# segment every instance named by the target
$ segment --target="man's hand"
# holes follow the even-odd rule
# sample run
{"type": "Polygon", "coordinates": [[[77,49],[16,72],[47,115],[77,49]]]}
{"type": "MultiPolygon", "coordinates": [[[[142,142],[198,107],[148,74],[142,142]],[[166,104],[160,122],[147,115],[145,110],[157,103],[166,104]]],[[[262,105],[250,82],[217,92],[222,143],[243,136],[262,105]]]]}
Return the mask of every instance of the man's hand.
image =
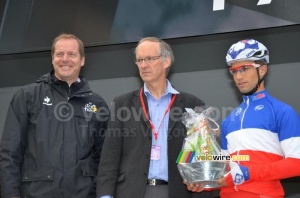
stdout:
{"type": "Polygon", "coordinates": [[[218,180],[217,183],[219,186],[223,187],[227,187],[226,178],[226,176],[224,176],[224,177],[218,180]]]}
{"type": "Polygon", "coordinates": [[[203,191],[203,186],[202,185],[198,183],[194,183],[188,184],[186,179],[185,181],[184,179],[183,183],[187,185],[187,189],[190,191],[195,192],[199,192],[203,191]]]}

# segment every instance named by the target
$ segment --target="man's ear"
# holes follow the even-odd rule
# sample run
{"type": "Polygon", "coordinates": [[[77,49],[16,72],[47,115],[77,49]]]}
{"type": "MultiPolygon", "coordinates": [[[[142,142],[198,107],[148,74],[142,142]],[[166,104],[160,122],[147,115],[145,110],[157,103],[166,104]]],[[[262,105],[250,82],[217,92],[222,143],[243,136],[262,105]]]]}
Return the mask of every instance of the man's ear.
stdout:
{"type": "Polygon", "coordinates": [[[170,67],[171,62],[171,58],[170,57],[166,57],[164,61],[164,68],[168,69],[166,68],[170,67]]]}
{"type": "Polygon", "coordinates": [[[85,63],[85,57],[82,57],[81,62],[81,67],[83,67],[85,63]]]}
{"type": "Polygon", "coordinates": [[[260,78],[261,78],[266,75],[268,68],[268,66],[264,64],[265,65],[260,66],[259,68],[259,72],[260,78]]]}

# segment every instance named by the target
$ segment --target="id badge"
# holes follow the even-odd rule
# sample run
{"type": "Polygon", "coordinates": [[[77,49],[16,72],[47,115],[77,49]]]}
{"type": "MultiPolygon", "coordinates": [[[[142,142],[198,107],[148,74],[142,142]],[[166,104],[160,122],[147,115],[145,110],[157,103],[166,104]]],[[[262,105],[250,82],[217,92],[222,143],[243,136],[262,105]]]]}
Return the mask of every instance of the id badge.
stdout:
{"type": "Polygon", "coordinates": [[[160,146],[156,145],[152,145],[151,154],[151,160],[159,160],[160,158],[160,146]]]}

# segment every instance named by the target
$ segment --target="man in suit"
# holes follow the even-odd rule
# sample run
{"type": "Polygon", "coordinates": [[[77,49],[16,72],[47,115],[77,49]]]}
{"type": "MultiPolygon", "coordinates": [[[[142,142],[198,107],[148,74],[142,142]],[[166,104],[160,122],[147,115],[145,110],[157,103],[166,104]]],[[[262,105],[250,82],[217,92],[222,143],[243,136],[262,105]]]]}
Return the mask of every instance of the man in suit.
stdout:
{"type": "Polygon", "coordinates": [[[189,198],[196,197],[207,198],[213,196],[213,192],[208,192],[194,193],[187,190],[177,168],[176,160],[181,149],[186,133],[185,127],[181,121],[181,117],[186,108],[193,108],[197,106],[203,106],[205,103],[193,95],[177,91],[167,79],[167,75],[174,58],[172,51],[169,45],[160,39],[153,37],[148,37],[140,40],[135,50],[136,60],[140,75],[145,85],[139,90],[125,94],[115,98],[113,102],[112,114],[109,121],[106,137],[103,148],[101,161],[97,178],[97,197],[106,198],[143,198],[155,197],[158,198],[189,198]]]}

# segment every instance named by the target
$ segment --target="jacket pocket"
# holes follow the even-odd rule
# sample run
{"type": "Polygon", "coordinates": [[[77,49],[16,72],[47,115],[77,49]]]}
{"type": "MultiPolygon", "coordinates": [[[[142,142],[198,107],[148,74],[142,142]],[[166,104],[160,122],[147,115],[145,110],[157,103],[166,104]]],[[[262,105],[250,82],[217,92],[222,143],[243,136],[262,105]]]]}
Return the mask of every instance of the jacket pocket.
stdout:
{"type": "Polygon", "coordinates": [[[48,198],[50,194],[51,195],[55,195],[55,190],[57,190],[53,185],[53,177],[54,173],[53,169],[49,169],[43,168],[44,169],[28,170],[24,171],[22,178],[22,182],[20,188],[21,197],[41,197],[48,198]]]}
{"type": "Polygon", "coordinates": [[[83,176],[91,177],[95,177],[96,175],[95,165],[89,161],[79,161],[78,163],[78,167],[81,169],[83,176]]]}
{"type": "Polygon", "coordinates": [[[52,181],[53,179],[53,169],[38,169],[36,170],[30,170],[24,171],[24,173],[22,177],[22,182],[26,182],[39,181],[52,181]]]}
{"type": "Polygon", "coordinates": [[[97,172],[95,168],[95,165],[89,160],[80,160],[82,161],[78,161],[78,162],[75,175],[77,179],[75,181],[77,188],[78,191],[88,191],[90,192],[86,194],[94,194],[96,191],[96,181],[95,179],[97,172]]]}
{"type": "Polygon", "coordinates": [[[125,173],[122,173],[118,176],[117,181],[118,182],[122,182],[125,178],[125,173]]]}

